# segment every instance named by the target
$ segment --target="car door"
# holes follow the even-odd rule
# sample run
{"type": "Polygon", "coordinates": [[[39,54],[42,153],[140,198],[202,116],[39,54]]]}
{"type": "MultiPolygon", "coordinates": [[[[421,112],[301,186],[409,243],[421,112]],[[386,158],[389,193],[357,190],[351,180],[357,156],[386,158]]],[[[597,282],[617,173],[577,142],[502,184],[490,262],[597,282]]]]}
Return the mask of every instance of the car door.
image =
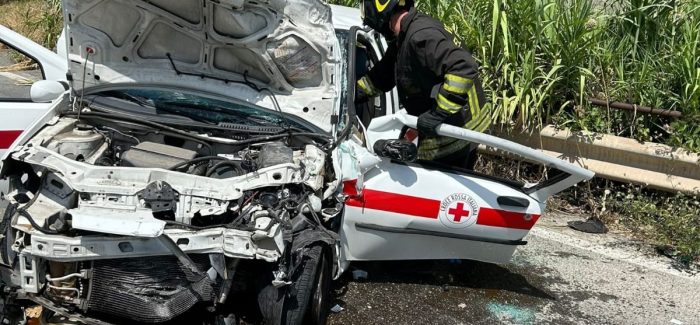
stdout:
{"type": "MultiPolygon", "coordinates": [[[[47,113],[52,105],[51,101],[38,103],[32,101],[30,94],[31,85],[35,82],[41,80],[60,80],[65,79],[67,62],[57,54],[5,27],[0,24],[0,168],[8,151],[25,130],[47,113]]],[[[5,193],[7,189],[4,182],[0,180],[0,192],[5,193]]]]}

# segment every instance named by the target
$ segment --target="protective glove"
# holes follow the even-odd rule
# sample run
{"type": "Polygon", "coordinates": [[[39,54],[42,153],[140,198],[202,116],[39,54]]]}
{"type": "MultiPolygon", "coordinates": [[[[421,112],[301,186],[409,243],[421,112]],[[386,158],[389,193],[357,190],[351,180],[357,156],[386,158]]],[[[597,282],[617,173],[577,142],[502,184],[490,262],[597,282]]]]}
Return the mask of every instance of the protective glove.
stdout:
{"type": "Polygon", "coordinates": [[[370,96],[368,96],[366,92],[361,89],[360,87],[356,87],[355,98],[354,103],[357,104],[363,104],[369,101],[370,96]]]}
{"type": "Polygon", "coordinates": [[[417,126],[418,130],[422,136],[437,136],[436,129],[437,127],[444,122],[449,115],[449,113],[438,110],[430,110],[420,115],[418,119],[417,126]]]}
{"type": "Polygon", "coordinates": [[[361,104],[367,102],[370,98],[375,97],[379,95],[379,91],[375,87],[367,75],[358,80],[355,88],[356,92],[355,97],[355,104],[361,104]]]}

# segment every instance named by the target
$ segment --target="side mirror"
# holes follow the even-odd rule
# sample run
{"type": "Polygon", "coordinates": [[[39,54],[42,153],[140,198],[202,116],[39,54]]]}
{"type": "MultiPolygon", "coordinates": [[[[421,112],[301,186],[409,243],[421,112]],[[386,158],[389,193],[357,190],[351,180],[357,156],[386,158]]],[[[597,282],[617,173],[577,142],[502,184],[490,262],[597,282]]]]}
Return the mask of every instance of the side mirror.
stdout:
{"type": "Polygon", "coordinates": [[[41,80],[32,84],[30,91],[30,96],[32,101],[37,103],[41,103],[50,102],[59,97],[66,91],[68,90],[68,86],[65,83],[53,80],[41,80]]]}

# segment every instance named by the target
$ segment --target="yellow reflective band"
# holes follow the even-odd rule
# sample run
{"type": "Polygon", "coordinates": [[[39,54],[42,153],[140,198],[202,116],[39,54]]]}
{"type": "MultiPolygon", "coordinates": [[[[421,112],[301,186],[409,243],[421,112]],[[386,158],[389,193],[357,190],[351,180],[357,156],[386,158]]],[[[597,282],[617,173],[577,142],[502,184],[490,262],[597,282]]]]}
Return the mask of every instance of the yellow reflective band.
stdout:
{"type": "Polygon", "coordinates": [[[475,116],[475,117],[465,124],[464,128],[467,129],[475,131],[477,131],[476,128],[482,124],[485,119],[485,116],[481,115],[477,116],[475,116]]]}
{"type": "Polygon", "coordinates": [[[488,109],[482,109],[478,115],[473,115],[472,119],[464,125],[464,128],[479,132],[484,132],[490,127],[491,123],[491,118],[490,113],[488,109]]]}
{"type": "Polygon", "coordinates": [[[358,86],[369,96],[372,97],[378,94],[378,91],[374,86],[370,79],[366,76],[357,81],[358,86]]]}
{"type": "Polygon", "coordinates": [[[436,138],[429,138],[421,141],[420,146],[421,148],[430,150],[437,149],[453,144],[456,141],[458,141],[458,139],[447,137],[440,137],[436,138]]]}
{"type": "Polygon", "coordinates": [[[480,113],[483,117],[483,120],[481,124],[477,125],[474,129],[476,131],[480,132],[484,132],[489,129],[492,123],[490,104],[486,103],[488,104],[485,104],[480,113]]]}
{"type": "Polygon", "coordinates": [[[392,0],[386,0],[385,3],[381,3],[380,0],[375,0],[375,5],[377,9],[380,13],[384,11],[387,7],[391,1],[392,0]]]}
{"type": "Polygon", "coordinates": [[[462,106],[455,103],[449,100],[441,94],[438,94],[437,101],[438,107],[450,113],[455,113],[459,111],[462,107],[462,106]]]}
{"type": "Polygon", "coordinates": [[[472,112],[472,116],[478,116],[481,110],[481,106],[479,102],[478,96],[474,87],[472,87],[469,91],[468,98],[470,109],[471,114],[472,112]]]}
{"type": "Polygon", "coordinates": [[[461,77],[454,75],[449,74],[445,76],[445,83],[443,84],[443,88],[448,91],[458,94],[466,94],[469,89],[473,87],[473,81],[469,79],[461,77]]]}
{"type": "Polygon", "coordinates": [[[446,80],[461,83],[466,83],[470,82],[470,79],[456,75],[452,74],[446,74],[445,77],[446,80]]]}
{"type": "Polygon", "coordinates": [[[443,148],[438,154],[438,158],[446,156],[467,148],[469,146],[470,142],[462,140],[459,140],[452,144],[447,148],[443,148]]]}
{"type": "Polygon", "coordinates": [[[450,92],[455,94],[462,95],[466,94],[468,90],[467,88],[462,88],[446,83],[443,84],[443,89],[450,92]]]}

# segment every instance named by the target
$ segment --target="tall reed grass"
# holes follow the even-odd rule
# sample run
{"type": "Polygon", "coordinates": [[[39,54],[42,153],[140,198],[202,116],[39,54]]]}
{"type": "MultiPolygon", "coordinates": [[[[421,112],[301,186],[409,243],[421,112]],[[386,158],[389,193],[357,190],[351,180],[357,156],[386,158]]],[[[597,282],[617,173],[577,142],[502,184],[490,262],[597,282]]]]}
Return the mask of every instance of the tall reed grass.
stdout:
{"type": "Polygon", "coordinates": [[[60,34],[63,27],[63,18],[60,0],[0,0],[0,24],[10,28],[46,47],[53,49],[56,45],[57,39],[60,34]]]}
{"type": "MultiPolygon", "coordinates": [[[[494,108],[493,117],[497,124],[511,129],[531,130],[545,123],[554,123],[560,126],[615,134],[640,140],[662,142],[700,153],[700,0],[468,0],[417,0],[421,10],[441,20],[461,44],[471,50],[481,65],[484,84],[494,108]],[[593,107],[586,100],[593,97],[681,111],[685,117],[679,120],[593,107]]],[[[358,2],[351,0],[330,1],[353,7],[358,2]]]]}

